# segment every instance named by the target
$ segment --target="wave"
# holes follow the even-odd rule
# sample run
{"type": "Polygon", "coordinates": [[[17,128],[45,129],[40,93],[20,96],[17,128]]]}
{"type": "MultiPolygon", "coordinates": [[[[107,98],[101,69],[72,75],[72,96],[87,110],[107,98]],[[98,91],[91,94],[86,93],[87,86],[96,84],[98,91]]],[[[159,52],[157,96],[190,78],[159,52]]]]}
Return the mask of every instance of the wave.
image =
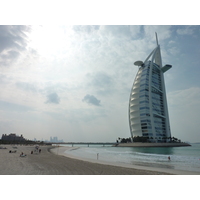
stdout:
{"type": "Polygon", "coordinates": [[[80,157],[88,159],[97,159],[97,154],[99,155],[99,159],[103,161],[106,161],[118,163],[137,164],[138,162],[138,165],[159,165],[164,166],[168,168],[182,169],[185,170],[191,169],[191,171],[200,171],[200,164],[199,155],[198,157],[194,151],[194,155],[188,155],[185,153],[186,149],[181,150],[181,148],[173,150],[174,151],[169,150],[170,154],[167,154],[168,150],[163,153],[163,149],[159,149],[131,148],[106,147],[78,147],[70,151],[66,152],[76,157],[80,157]],[[168,161],[168,156],[170,156],[172,161],[168,161]]]}

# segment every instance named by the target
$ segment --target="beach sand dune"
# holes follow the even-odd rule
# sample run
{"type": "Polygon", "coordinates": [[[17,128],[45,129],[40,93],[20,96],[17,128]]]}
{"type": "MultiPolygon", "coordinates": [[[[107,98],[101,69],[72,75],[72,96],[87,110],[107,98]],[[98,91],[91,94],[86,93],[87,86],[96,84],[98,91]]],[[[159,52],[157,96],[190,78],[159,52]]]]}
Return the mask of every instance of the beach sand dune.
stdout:
{"type": "Polygon", "coordinates": [[[114,166],[84,161],[71,158],[60,155],[56,155],[55,153],[51,153],[49,149],[53,147],[45,146],[41,146],[41,153],[35,153],[31,154],[31,151],[34,151],[34,146],[17,146],[17,149],[14,149],[11,145],[6,145],[7,149],[0,149],[0,174],[3,175],[159,175],[170,174],[168,173],[160,172],[144,170],[114,166]],[[13,149],[18,151],[15,153],[9,153],[9,150],[13,150],[13,149]],[[28,156],[20,157],[21,151],[28,156]]]}

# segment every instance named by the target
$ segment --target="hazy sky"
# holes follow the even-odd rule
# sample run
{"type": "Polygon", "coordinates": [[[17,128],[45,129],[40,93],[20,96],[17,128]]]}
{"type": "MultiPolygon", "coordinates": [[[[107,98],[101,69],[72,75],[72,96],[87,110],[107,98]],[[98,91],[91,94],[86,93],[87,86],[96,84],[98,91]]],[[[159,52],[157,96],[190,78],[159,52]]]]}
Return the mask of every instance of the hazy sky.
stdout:
{"type": "Polygon", "coordinates": [[[199,124],[200,102],[200,26],[97,26],[52,26],[0,26],[0,83],[1,87],[0,100],[0,134],[9,133],[23,134],[25,138],[32,139],[45,140],[55,136],[66,141],[115,141],[119,137],[130,137],[128,114],[129,97],[131,88],[138,69],[132,64],[137,60],[144,61],[151,51],[156,47],[155,32],[157,32],[160,46],[163,64],[171,64],[173,68],[165,73],[165,82],[172,135],[184,141],[195,142],[200,142],[199,124]]]}

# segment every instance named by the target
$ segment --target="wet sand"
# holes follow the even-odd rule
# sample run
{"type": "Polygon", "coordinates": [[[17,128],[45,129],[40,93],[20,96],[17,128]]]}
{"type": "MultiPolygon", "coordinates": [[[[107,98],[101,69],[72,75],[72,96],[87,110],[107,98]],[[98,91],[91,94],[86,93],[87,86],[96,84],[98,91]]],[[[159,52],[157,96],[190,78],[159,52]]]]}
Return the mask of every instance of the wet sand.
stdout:
{"type": "Polygon", "coordinates": [[[33,146],[15,146],[18,148],[13,148],[13,145],[0,145],[1,146],[7,147],[7,149],[0,149],[0,162],[1,160],[0,169],[0,174],[3,175],[158,175],[177,174],[175,173],[148,170],[141,167],[137,168],[138,169],[133,168],[129,168],[129,166],[125,167],[121,166],[115,166],[105,163],[98,163],[85,161],[67,157],[62,154],[65,149],[61,147],[53,150],[51,146],[40,146],[41,153],[35,153],[31,154],[31,151],[34,151],[35,147],[33,146]],[[28,156],[20,157],[21,151],[28,156]],[[10,150],[16,150],[16,153],[9,153],[10,150]],[[51,148],[54,153],[50,152],[51,148]]]}
{"type": "MultiPolygon", "coordinates": [[[[152,165],[149,164],[148,166],[143,165],[143,164],[141,165],[121,163],[116,163],[104,161],[100,159],[91,159],[79,157],[75,157],[69,154],[66,153],[69,151],[74,150],[80,147],[68,147],[60,146],[58,149],[57,147],[50,150],[55,154],[56,154],[68,157],[85,161],[92,163],[103,164],[103,165],[127,168],[137,170],[150,171],[155,175],[159,173],[159,174],[182,175],[200,175],[200,173],[198,172],[187,171],[174,169],[172,168],[168,168],[168,166],[164,167],[165,166],[159,166],[155,167],[155,165],[150,166],[152,165]]],[[[146,172],[144,172],[144,175],[146,175],[146,172]]]]}

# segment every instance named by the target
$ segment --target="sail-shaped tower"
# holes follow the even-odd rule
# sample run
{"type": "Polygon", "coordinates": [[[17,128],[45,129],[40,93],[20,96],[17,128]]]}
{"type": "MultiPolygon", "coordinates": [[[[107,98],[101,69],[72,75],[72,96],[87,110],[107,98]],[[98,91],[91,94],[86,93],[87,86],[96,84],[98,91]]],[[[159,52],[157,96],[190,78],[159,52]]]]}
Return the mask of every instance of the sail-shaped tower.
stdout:
{"type": "Polygon", "coordinates": [[[157,46],[149,55],[144,62],[140,61],[136,61],[134,64],[138,66],[138,71],[133,84],[131,91],[129,103],[129,122],[132,141],[135,136],[140,136],[147,137],[149,141],[154,142],[167,142],[171,136],[169,119],[167,103],[165,87],[164,78],[164,73],[172,67],[171,65],[162,66],[162,62],[160,49],[160,45],[158,44],[157,35],[156,36],[157,46]]]}

